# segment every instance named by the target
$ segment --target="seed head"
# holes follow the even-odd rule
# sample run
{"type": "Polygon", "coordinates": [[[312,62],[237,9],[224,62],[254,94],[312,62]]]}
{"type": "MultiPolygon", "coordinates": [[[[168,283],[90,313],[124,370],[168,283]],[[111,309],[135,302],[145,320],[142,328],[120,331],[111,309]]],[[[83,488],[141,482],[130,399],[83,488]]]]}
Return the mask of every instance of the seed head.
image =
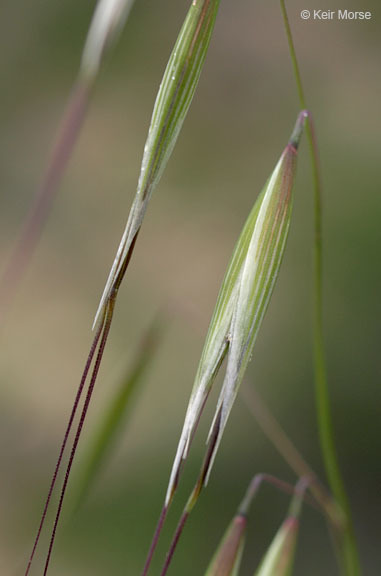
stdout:
{"type": "Polygon", "coordinates": [[[303,110],[299,115],[294,131],[275,168],[253,208],[239,238],[221,288],[200,361],[174,463],[167,492],[166,504],[170,501],[177,482],[182,460],[186,457],[202,411],[215,377],[226,355],[227,363],[225,376],[208,440],[216,438],[205,480],[206,484],[232,407],[251,356],[256,337],[267,308],[279,271],[288,234],[292,207],[292,190],[296,167],[297,150],[306,114],[303,110]]]}
{"type": "Polygon", "coordinates": [[[129,262],[137,235],[140,229],[152,193],[158,183],[174,147],[194,95],[205,59],[219,6],[220,0],[193,0],[167,65],[156,100],[143,156],[136,194],[120,244],[103,293],[94,322],[96,324],[111,294],[118,290],[129,262]]]}

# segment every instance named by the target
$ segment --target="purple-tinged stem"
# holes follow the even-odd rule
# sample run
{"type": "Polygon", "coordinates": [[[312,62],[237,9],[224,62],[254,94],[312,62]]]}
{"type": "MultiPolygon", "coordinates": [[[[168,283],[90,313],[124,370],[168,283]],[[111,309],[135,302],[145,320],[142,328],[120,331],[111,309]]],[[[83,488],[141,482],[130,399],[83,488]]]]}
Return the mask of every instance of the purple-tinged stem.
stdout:
{"type": "Polygon", "coordinates": [[[281,481],[274,477],[266,474],[259,473],[255,475],[251,481],[244,498],[238,510],[238,514],[243,516],[247,516],[250,507],[253,499],[257,493],[259,488],[263,482],[267,482],[274,485],[283,491],[289,492],[293,493],[293,488],[286,483],[281,481]]]}
{"type": "Polygon", "coordinates": [[[205,479],[207,478],[209,469],[217,440],[219,434],[221,417],[221,410],[217,416],[210,439],[202,467],[194,488],[191,493],[177,527],[168,552],[161,574],[161,576],[165,576],[171,563],[175,551],[186,522],[191,512],[196,504],[204,486],[205,479]]]}
{"type": "Polygon", "coordinates": [[[142,576],[147,576],[149,569],[155,550],[157,546],[160,535],[166,518],[168,510],[168,506],[164,505],[161,512],[155,531],[150,547],[146,560],[142,574],[142,576]]]}
{"type": "MultiPolygon", "coordinates": [[[[179,540],[182,534],[185,525],[191,512],[196,504],[203,488],[205,480],[208,476],[209,469],[217,440],[219,435],[221,415],[221,411],[217,417],[199,476],[188,500],[175,532],[160,576],[166,576],[179,540]]],[[[273,476],[266,474],[258,474],[253,479],[250,485],[243,501],[241,504],[239,513],[245,515],[250,504],[261,483],[265,481],[275,486],[284,492],[294,494],[296,489],[289,484],[280,480],[273,476]]],[[[309,479],[302,478],[303,486],[309,482],[309,479]]],[[[308,499],[311,505],[316,508],[314,501],[308,499]]]]}
{"type": "Polygon", "coordinates": [[[262,473],[259,473],[254,476],[250,483],[243,500],[242,501],[238,510],[238,514],[246,517],[250,508],[253,499],[256,495],[259,488],[264,482],[287,494],[293,495],[298,494],[312,507],[316,510],[321,511],[321,508],[317,506],[315,500],[307,495],[304,495],[306,488],[310,486],[311,482],[309,478],[305,477],[301,478],[296,486],[294,486],[271,475],[262,473]]]}
{"type": "Polygon", "coordinates": [[[47,571],[54,542],[56,530],[61,512],[64,497],[69,477],[72,464],[83,425],[88,408],[108,337],[110,329],[118,290],[132,255],[138,233],[137,232],[133,241],[126,259],[125,265],[120,274],[112,291],[109,296],[105,310],[99,323],[90,351],[75,400],[67,429],[65,434],[55,472],[53,477],[44,509],[38,532],[28,564],[25,576],[28,576],[30,568],[40,536],[55,483],[74,418],[76,413],[82,392],[100,337],[102,336],[91,378],[88,391],[78,427],[67,469],[56,518],[53,530],[46,563],[44,575],[47,571]]]}
{"type": "MultiPolygon", "coordinates": [[[[176,492],[182,469],[180,466],[173,488],[170,498],[170,501],[165,505],[164,505],[159,518],[146,560],[143,571],[141,576],[147,576],[152,560],[155,551],[158,543],[161,532],[165,522],[168,511],[174,496],[176,492]]],[[[190,442],[191,444],[198,427],[199,423],[206,401],[208,397],[209,392],[204,401],[197,419],[190,442]]]]}
{"type": "Polygon", "coordinates": [[[310,483],[309,478],[303,477],[298,481],[295,487],[294,492],[294,497],[290,507],[290,515],[296,519],[297,519],[300,514],[301,507],[304,499],[305,499],[305,494],[306,490],[310,487],[310,483]]]}
{"type": "Polygon", "coordinates": [[[55,540],[56,532],[62,509],[64,499],[69,478],[73,462],[82,430],[94,388],[99,369],[110,330],[115,302],[115,295],[112,300],[109,300],[104,321],[102,335],[89,386],[84,405],[82,411],[76,434],[73,444],[69,461],[67,467],[56,516],[53,528],[43,575],[46,576],[48,569],[53,546],[55,540]]]}
{"type": "Polygon", "coordinates": [[[308,477],[310,481],[310,490],[316,501],[324,512],[329,520],[337,527],[341,526],[343,520],[341,512],[331,495],[317,478],[315,473],[304,459],[284,430],[268,408],[259,394],[254,388],[244,387],[242,391],[245,402],[248,408],[253,415],[263,432],[290,467],[299,477],[308,477]]]}
{"type": "Polygon", "coordinates": [[[0,323],[2,322],[33,253],[39,239],[43,225],[49,213],[58,186],[71,155],[85,116],[91,89],[91,82],[80,79],[75,85],[68,102],[65,113],[54,144],[50,160],[38,193],[31,208],[15,247],[0,283],[0,323]]]}
{"type": "Polygon", "coordinates": [[[98,328],[93,341],[91,347],[77,392],[69,420],[61,447],[59,455],[46,500],[38,530],[25,574],[25,576],[28,576],[44,523],[54,487],[57,479],[66,445],[78,407],[86,379],[95,353],[103,327],[103,321],[98,328]]]}
{"type": "Polygon", "coordinates": [[[171,563],[174,553],[183,530],[187,520],[189,516],[189,512],[185,509],[179,522],[168,553],[160,576],[165,576],[171,563]]]}

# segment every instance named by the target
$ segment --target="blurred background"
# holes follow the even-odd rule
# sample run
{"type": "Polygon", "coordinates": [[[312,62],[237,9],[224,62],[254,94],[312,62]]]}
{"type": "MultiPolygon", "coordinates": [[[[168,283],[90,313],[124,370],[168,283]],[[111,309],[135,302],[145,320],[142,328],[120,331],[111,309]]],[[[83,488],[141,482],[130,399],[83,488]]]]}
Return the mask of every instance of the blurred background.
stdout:
{"type": "MultiPolygon", "coordinates": [[[[160,512],[192,384],[222,277],[245,218],[286,143],[299,109],[293,75],[278,2],[222,1],[213,39],[195,98],[172,157],[149,208],[127,277],[120,291],[114,323],[73,472],[73,489],[86,445],[135,356],[144,333],[159,310],[165,309],[166,329],[119,442],[75,516],[70,513],[70,489],[53,555],[50,575],[139,574],[160,512]]],[[[12,576],[24,574],[59,447],[92,338],[91,325],[134,196],[145,139],[158,86],[190,0],[137,0],[122,36],[103,66],[83,129],[37,249],[0,332],[0,574],[12,576]]],[[[379,575],[381,563],[380,364],[380,96],[381,10],[378,2],[370,0],[360,8],[374,11],[371,22],[302,21],[301,9],[359,9],[355,0],[297,0],[289,3],[289,15],[309,105],[314,114],[321,157],[324,189],[324,311],[328,374],[339,457],[351,501],[364,575],[379,575]]],[[[0,147],[0,272],[4,270],[41,179],[54,136],[79,66],[81,52],[95,0],[3,1],[0,38],[1,116],[0,147]]],[[[312,273],[313,209],[311,172],[305,140],[301,145],[292,225],[280,277],[256,344],[244,385],[256,388],[310,463],[324,481],[315,417],[312,360],[312,273]]],[[[184,532],[170,574],[202,575],[252,476],[266,471],[292,483],[297,479],[263,434],[242,399],[238,397],[209,483],[184,532]]],[[[289,498],[266,486],[253,505],[242,576],[251,575],[287,511],[289,498]]],[[[335,575],[337,570],[324,519],[318,512],[305,507],[295,569],[295,575],[335,575]]],[[[218,379],[206,409],[184,473],[182,486],[172,509],[151,571],[158,574],[179,514],[201,463],[206,436],[222,379],[218,379]]],[[[32,574],[41,573],[41,562],[48,543],[46,529],[32,574]]]]}

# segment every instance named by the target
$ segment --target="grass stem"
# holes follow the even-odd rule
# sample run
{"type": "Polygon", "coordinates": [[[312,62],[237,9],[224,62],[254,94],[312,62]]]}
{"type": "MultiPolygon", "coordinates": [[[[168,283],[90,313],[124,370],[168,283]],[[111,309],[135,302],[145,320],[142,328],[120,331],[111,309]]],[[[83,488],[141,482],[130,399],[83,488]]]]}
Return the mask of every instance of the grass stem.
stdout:
{"type": "Polygon", "coordinates": [[[39,240],[43,226],[51,209],[58,187],[73,150],[83,123],[90,98],[92,85],[88,80],[79,79],[75,85],[69,99],[61,125],[59,129],[49,162],[38,193],[31,207],[23,228],[0,283],[0,323],[2,323],[19,286],[39,240]]]}
{"type": "Polygon", "coordinates": [[[81,434],[83,426],[87,413],[94,388],[101,362],[110,330],[115,302],[115,295],[114,298],[110,299],[106,310],[104,322],[98,350],[88,389],[86,397],[80,418],[66,471],[59,502],[50,542],[43,575],[46,576],[48,569],[53,546],[55,540],[56,532],[62,509],[63,503],[72,466],[81,434]]]}
{"type": "Polygon", "coordinates": [[[173,539],[162,570],[160,576],[164,576],[166,575],[172,560],[175,551],[179,540],[183,531],[185,525],[190,513],[186,508],[181,517],[179,522],[173,539]]]}
{"type": "MultiPolygon", "coordinates": [[[[314,352],[316,403],[320,442],[324,464],[329,484],[333,494],[345,516],[345,521],[342,532],[341,551],[341,557],[346,576],[359,576],[361,572],[354,533],[350,507],[338,461],[335,444],[325,362],[323,326],[322,277],[322,239],[321,204],[322,190],[316,142],[311,118],[307,117],[306,132],[309,147],[314,183],[314,352]]],[[[300,72],[285,4],[285,0],[280,0],[283,19],[301,108],[307,108],[300,72]]]]}
{"type": "Polygon", "coordinates": [[[309,488],[319,506],[333,525],[339,527],[342,525],[343,517],[342,513],[336,502],[318,479],[314,471],[305,460],[284,430],[268,408],[256,390],[247,386],[243,390],[243,397],[249,410],[253,415],[263,432],[296,475],[310,480],[309,488]]]}
{"type": "Polygon", "coordinates": [[[155,531],[145,563],[142,574],[142,576],[147,576],[151,563],[155,550],[157,546],[160,535],[167,515],[168,510],[168,506],[164,505],[161,512],[155,531]]]}
{"type": "Polygon", "coordinates": [[[77,392],[66,430],[64,436],[59,455],[54,472],[45,503],[42,515],[37,534],[29,560],[25,575],[28,576],[30,569],[45,521],[52,494],[61,465],[63,456],[69,436],[82,394],[82,393],[90,368],[103,328],[103,324],[100,324],[94,337],[79,386],[77,392]]]}

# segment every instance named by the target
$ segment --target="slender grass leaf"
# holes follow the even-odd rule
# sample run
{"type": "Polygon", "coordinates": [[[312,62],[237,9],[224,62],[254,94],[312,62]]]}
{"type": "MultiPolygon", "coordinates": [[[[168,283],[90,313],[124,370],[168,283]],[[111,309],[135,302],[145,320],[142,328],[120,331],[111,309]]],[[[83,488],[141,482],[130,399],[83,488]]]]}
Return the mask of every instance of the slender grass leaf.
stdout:
{"type": "Polygon", "coordinates": [[[114,447],[126,423],[130,407],[137,390],[141,386],[154,357],[162,336],[162,323],[160,319],[155,319],[144,338],[139,351],[135,359],[134,365],[128,371],[110,404],[106,409],[96,429],[93,437],[90,441],[89,446],[82,459],[82,464],[78,475],[79,479],[77,485],[74,489],[74,495],[72,508],[75,512],[83,502],[96,478],[98,472],[104,465],[105,461],[114,447]]]}

